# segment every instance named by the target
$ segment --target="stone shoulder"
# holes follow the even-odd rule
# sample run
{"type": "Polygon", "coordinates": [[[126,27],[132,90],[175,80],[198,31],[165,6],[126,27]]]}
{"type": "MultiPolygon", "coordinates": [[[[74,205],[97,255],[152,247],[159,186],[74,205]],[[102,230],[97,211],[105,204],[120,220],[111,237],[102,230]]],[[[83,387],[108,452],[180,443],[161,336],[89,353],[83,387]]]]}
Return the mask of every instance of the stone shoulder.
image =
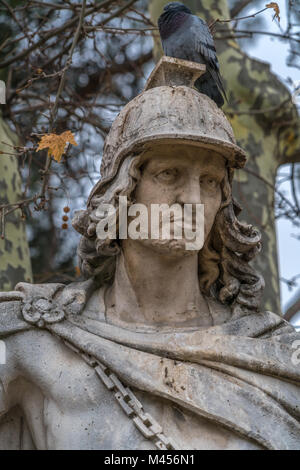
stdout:
{"type": "Polygon", "coordinates": [[[27,329],[27,324],[22,318],[21,309],[23,297],[20,292],[14,291],[9,292],[0,292],[0,338],[1,338],[22,330],[27,329]]]}
{"type": "Polygon", "coordinates": [[[74,282],[68,285],[57,283],[39,284],[21,283],[17,284],[14,291],[6,292],[0,292],[0,338],[16,332],[29,329],[34,326],[43,327],[45,322],[51,323],[62,320],[67,314],[80,314],[83,310],[95,288],[94,280],[89,280],[82,282],[74,282]]]}
{"type": "Polygon", "coordinates": [[[4,337],[22,331],[32,328],[32,324],[28,323],[24,317],[24,307],[29,304],[40,298],[47,299],[52,297],[59,287],[63,287],[63,285],[51,284],[38,285],[26,283],[18,283],[14,291],[4,292],[0,292],[0,337],[4,337]]]}

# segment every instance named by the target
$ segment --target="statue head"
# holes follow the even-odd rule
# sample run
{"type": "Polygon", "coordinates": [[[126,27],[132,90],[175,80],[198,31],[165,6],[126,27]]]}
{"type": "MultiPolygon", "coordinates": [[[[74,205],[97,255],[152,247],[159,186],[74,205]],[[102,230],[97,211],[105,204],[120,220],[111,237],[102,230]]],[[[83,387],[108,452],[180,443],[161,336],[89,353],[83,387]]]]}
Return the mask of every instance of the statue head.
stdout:
{"type": "MultiPolygon", "coordinates": [[[[249,264],[261,247],[259,232],[250,225],[240,222],[237,218],[241,208],[233,199],[231,187],[234,169],[243,167],[247,158],[244,152],[236,143],[231,126],[222,111],[209,98],[186,86],[161,86],[145,91],[125,106],[114,122],[105,143],[101,167],[101,179],[94,187],[89,197],[87,210],[78,212],[72,224],[82,235],[78,250],[81,271],[85,277],[96,277],[100,284],[113,281],[117,257],[122,249],[122,242],[117,236],[115,240],[97,238],[97,225],[101,218],[98,208],[105,203],[117,207],[120,196],[126,196],[129,204],[141,203],[148,207],[152,204],[204,204],[204,243],[198,251],[199,285],[203,294],[214,297],[223,303],[230,304],[234,315],[243,315],[258,309],[264,283],[262,278],[249,264]]],[[[143,243],[164,256],[188,256],[192,254],[184,248],[184,243],[174,238],[154,240],[150,238],[145,240],[136,240],[136,243],[143,243]]]]}

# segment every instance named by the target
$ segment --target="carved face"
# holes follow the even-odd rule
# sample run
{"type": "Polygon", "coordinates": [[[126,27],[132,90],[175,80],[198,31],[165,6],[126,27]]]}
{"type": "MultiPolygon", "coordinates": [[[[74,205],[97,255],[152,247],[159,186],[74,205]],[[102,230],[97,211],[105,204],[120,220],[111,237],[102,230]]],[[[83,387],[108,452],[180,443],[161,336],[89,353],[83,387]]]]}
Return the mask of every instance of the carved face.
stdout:
{"type": "MultiPolygon", "coordinates": [[[[136,188],[135,199],[136,203],[144,204],[148,208],[149,220],[149,227],[151,227],[151,204],[167,204],[171,206],[176,203],[181,205],[188,204],[204,204],[204,241],[207,239],[222,201],[221,183],[226,175],[225,159],[212,151],[195,147],[161,145],[148,152],[142,157],[141,178],[136,188]]],[[[187,251],[185,238],[178,240],[174,237],[167,241],[162,239],[152,241],[149,230],[149,240],[139,240],[140,243],[147,244],[160,251],[171,251],[179,254],[187,251]]]]}

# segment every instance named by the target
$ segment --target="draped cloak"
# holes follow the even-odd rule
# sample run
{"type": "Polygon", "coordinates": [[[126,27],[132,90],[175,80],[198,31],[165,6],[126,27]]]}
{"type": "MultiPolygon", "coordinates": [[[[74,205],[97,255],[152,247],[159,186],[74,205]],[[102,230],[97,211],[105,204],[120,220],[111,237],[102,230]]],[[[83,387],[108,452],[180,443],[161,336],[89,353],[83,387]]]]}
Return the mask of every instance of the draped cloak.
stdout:
{"type": "MultiPolygon", "coordinates": [[[[0,294],[0,339],[38,327],[25,321],[22,307],[26,301],[38,297],[54,299],[64,313],[63,318],[58,322],[45,322],[43,327],[55,336],[67,341],[82,351],[92,356],[115,373],[124,384],[179,405],[184,409],[233,432],[266,449],[300,449],[300,334],[281,317],[271,312],[255,313],[212,327],[178,329],[164,328],[151,331],[143,330],[131,330],[109,324],[89,313],[88,303],[96,288],[93,280],[84,283],[33,285],[20,283],[14,292],[0,294]]],[[[12,433],[12,429],[2,426],[0,417],[0,442],[5,442],[5,433],[12,433]]],[[[3,390],[1,386],[1,369],[0,365],[0,416],[3,390]]],[[[211,308],[217,308],[218,303],[210,301],[211,308]]]]}

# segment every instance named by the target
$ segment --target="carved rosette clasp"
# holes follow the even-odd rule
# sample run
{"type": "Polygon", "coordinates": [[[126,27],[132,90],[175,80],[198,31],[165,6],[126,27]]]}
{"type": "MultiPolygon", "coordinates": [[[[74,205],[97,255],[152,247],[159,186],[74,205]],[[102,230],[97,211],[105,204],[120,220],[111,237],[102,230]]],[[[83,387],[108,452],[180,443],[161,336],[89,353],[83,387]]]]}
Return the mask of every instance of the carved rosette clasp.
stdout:
{"type": "Polygon", "coordinates": [[[62,321],[65,317],[65,313],[63,307],[51,299],[43,297],[34,297],[34,298],[25,300],[23,304],[22,310],[22,314],[25,321],[40,328],[44,327],[48,324],[56,323],[62,321]]]}

